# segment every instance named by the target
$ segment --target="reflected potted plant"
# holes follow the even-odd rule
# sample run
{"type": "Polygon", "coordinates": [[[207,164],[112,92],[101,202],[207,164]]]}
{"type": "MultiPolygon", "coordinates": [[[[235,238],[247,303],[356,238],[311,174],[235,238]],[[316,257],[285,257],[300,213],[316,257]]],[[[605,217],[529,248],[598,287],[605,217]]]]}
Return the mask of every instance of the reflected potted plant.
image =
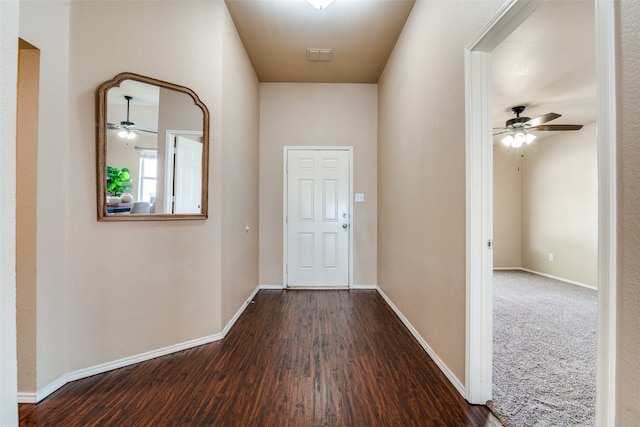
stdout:
{"type": "Polygon", "coordinates": [[[108,195],[107,202],[109,204],[116,204],[120,202],[128,203],[132,202],[132,197],[128,192],[132,189],[132,184],[130,180],[130,175],[129,170],[127,167],[120,169],[109,166],[107,166],[107,185],[106,187],[108,195]]]}

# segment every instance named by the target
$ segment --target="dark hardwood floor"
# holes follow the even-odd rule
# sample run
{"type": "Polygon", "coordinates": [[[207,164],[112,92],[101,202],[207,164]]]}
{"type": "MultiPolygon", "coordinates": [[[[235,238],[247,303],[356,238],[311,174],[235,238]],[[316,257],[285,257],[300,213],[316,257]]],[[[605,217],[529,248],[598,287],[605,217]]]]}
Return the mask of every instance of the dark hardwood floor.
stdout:
{"type": "Polygon", "coordinates": [[[262,290],[247,308],[224,340],[69,383],[38,404],[20,404],[20,426],[379,426],[486,426],[491,414],[486,407],[469,405],[448,381],[377,292],[366,290],[336,291],[298,291],[262,290]]]}

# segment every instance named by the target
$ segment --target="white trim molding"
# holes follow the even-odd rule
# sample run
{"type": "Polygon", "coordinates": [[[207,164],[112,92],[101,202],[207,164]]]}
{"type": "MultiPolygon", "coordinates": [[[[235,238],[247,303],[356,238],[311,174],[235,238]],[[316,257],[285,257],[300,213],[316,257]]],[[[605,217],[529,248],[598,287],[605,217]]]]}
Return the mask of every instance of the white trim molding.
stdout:
{"type": "Polygon", "coordinates": [[[285,288],[287,287],[282,284],[261,284],[260,287],[260,289],[271,290],[278,290],[287,289],[285,288]]]}
{"type": "Polygon", "coordinates": [[[253,303],[255,296],[262,287],[258,286],[254,290],[243,305],[240,307],[236,313],[223,329],[222,334],[222,338],[226,337],[226,336],[241,315],[245,310],[247,306],[253,303]]]}
{"type": "Polygon", "coordinates": [[[615,2],[610,0],[595,0],[596,29],[596,61],[598,176],[599,187],[598,194],[598,226],[599,230],[598,269],[598,293],[599,299],[598,316],[598,345],[596,391],[596,425],[602,427],[615,425],[616,382],[616,325],[617,311],[616,307],[617,295],[617,233],[616,220],[617,216],[616,155],[617,136],[616,131],[616,45],[615,2]]]}
{"type": "Polygon", "coordinates": [[[352,284],[350,287],[350,289],[357,290],[374,290],[378,289],[378,286],[375,284],[352,284]]]}
{"type": "Polygon", "coordinates": [[[572,280],[533,270],[525,268],[519,268],[518,270],[524,271],[544,277],[552,279],[573,285],[586,288],[597,291],[597,286],[590,285],[585,283],[572,280]]]}
{"type": "Polygon", "coordinates": [[[224,328],[222,332],[169,346],[132,356],[74,371],[66,374],[34,393],[18,393],[18,403],[38,403],[68,383],[74,381],[110,371],[167,355],[217,341],[222,340],[227,334],[248,305],[252,302],[260,287],[256,287],[250,296],[224,328]]]}
{"type": "Polygon", "coordinates": [[[572,280],[557,276],[556,276],[530,269],[521,267],[493,267],[493,271],[522,271],[534,274],[566,283],[594,290],[597,290],[597,286],[590,285],[585,283],[572,280]]]}
{"type": "Polygon", "coordinates": [[[378,286],[375,288],[389,306],[395,313],[401,321],[430,357],[436,364],[451,383],[458,391],[463,396],[467,395],[464,386],[457,377],[439,357],[436,353],[420,335],[409,321],[378,286]]]}

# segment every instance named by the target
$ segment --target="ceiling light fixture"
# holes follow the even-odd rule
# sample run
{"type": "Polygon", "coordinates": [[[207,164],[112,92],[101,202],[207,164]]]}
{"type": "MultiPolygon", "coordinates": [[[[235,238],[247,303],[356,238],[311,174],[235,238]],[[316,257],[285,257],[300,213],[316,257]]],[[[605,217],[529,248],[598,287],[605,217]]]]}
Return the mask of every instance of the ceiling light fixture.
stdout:
{"type": "Polygon", "coordinates": [[[135,125],[134,123],[130,121],[129,117],[130,107],[130,102],[133,98],[131,96],[125,95],[124,97],[127,102],[127,116],[126,121],[121,121],[120,123],[122,130],[118,132],[118,136],[123,139],[135,139],[136,135],[132,130],[135,125]]]}
{"type": "Polygon", "coordinates": [[[136,124],[129,120],[129,105],[133,97],[127,95],[123,96],[127,101],[127,120],[120,121],[120,125],[122,129],[119,133],[118,131],[118,136],[123,139],[135,139],[136,135],[133,131],[133,128],[136,124]]]}
{"type": "Polygon", "coordinates": [[[333,3],[336,0],[306,0],[306,1],[317,9],[320,10],[324,9],[333,3]]]}
{"type": "Polygon", "coordinates": [[[526,132],[526,130],[521,128],[515,129],[511,133],[500,141],[507,147],[520,148],[525,142],[528,146],[537,137],[534,135],[526,132]]]}
{"type": "Polygon", "coordinates": [[[118,136],[123,139],[134,139],[136,138],[136,134],[133,131],[124,129],[119,132],[118,131],[118,136]]]}

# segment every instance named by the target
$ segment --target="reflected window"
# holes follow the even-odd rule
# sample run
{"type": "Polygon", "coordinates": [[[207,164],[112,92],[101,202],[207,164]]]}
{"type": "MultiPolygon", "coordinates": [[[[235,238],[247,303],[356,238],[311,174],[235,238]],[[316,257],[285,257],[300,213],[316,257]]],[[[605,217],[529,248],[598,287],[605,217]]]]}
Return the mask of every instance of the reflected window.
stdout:
{"type": "Polygon", "coordinates": [[[140,165],[139,188],[138,200],[143,201],[155,202],[157,175],[157,150],[140,150],[140,165]]]}

